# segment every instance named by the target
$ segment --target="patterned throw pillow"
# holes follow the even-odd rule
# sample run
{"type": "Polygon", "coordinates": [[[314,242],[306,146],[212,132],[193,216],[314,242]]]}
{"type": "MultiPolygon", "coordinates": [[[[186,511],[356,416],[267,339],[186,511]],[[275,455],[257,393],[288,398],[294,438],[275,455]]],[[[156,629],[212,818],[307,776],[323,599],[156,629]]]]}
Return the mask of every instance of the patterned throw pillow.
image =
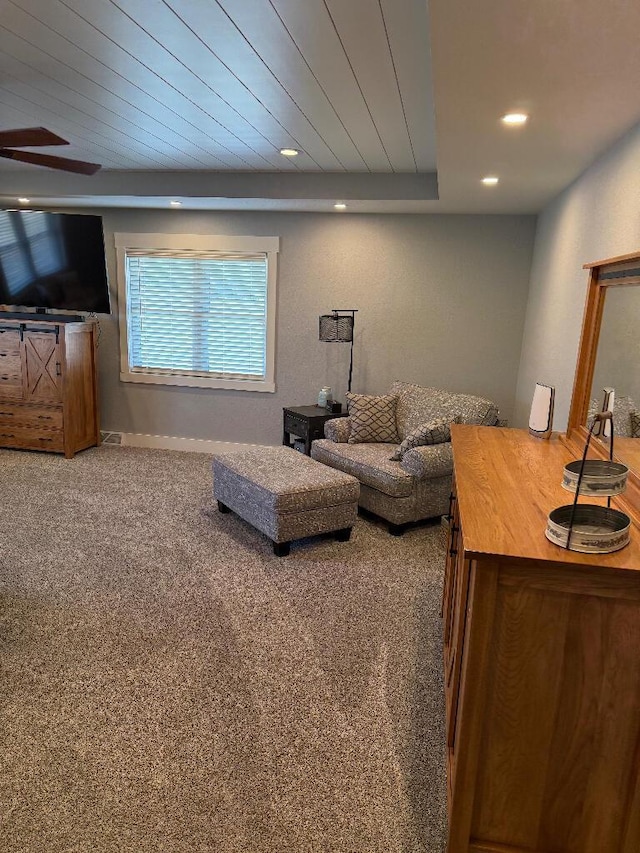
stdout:
{"type": "Polygon", "coordinates": [[[631,436],[635,438],[640,438],[640,412],[634,411],[630,412],[631,426],[631,436]]]}
{"type": "Polygon", "coordinates": [[[372,443],[376,442],[393,443],[399,440],[396,424],[396,411],[397,395],[365,395],[348,392],[346,396],[351,430],[347,443],[372,443]]]}
{"type": "Polygon", "coordinates": [[[461,416],[458,415],[453,418],[448,417],[435,420],[421,425],[411,432],[402,442],[395,452],[390,458],[393,461],[400,461],[406,452],[414,447],[421,446],[440,444],[451,440],[450,423],[461,423],[461,416]]]}

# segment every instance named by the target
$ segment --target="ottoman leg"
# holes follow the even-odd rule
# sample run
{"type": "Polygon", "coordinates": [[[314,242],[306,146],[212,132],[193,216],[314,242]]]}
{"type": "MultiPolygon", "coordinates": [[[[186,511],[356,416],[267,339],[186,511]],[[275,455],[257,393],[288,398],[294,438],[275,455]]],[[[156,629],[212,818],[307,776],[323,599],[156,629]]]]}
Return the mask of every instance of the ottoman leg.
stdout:
{"type": "Polygon", "coordinates": [[[284,556],[288,556],[290,552],[290,542],[284,542],[280,543],[274,542],[273,545],[273,551],[275,555],[279,557],[284,556]]]}
{"type": "Polygon", "coordinates": [[[218,508],[218,510],[222,513],[229,513],[232,511],[225,504],[218,500],[217,502],[218,508]]]}
{"type": "Polygon", "coordinates": [[[335,540],[340,541],[349,541],[351,535],[352,529],[351,527],[348,527],[335,531],[335,540]]]}

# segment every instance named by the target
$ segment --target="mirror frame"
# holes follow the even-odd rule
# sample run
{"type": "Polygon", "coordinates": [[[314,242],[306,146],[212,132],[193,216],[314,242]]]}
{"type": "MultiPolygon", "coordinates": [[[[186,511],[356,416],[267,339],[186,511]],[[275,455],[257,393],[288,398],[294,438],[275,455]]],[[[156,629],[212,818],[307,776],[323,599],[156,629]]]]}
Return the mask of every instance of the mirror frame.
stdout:
{"type": "MultiPolygon", "coordinates": [[[[577,360],[572,399],[565,440],[574,452],[581,458],[588,432],[586,426],[589,403],[591,394],[606,293],[610,287],[640,285],[640,251],[629,254],[585,264],[582,268],[590,271],[582,330],[577,360]]],[[[636,520],[640,518],[640,472],[630,470],[625,493],[616,499],[636,520]]],[[[608,458],[608,451],[601,442],[593,441],[590,447],[599,458],[608,458]]]]}

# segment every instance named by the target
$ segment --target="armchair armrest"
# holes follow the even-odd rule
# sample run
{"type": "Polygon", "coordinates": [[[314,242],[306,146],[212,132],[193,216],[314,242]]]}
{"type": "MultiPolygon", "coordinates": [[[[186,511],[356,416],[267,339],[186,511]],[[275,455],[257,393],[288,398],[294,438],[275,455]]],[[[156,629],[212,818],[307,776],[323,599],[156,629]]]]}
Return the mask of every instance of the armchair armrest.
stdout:
{"type": "Polygon", "coordinates": [[[453,473],[453,454],[451,441],[435,445],[419,446],[406,451],[400,463],[402,470],[418,479],[429,479],[447,475],[453,473]]]}
{"type": "Polygon", "coordinates": [[[324,434],[326,438],[337,443],[347,443],[351,432],[350,417],[344,417],[342,418],[337,418],[326,421],[324,425],[324,434]]]}

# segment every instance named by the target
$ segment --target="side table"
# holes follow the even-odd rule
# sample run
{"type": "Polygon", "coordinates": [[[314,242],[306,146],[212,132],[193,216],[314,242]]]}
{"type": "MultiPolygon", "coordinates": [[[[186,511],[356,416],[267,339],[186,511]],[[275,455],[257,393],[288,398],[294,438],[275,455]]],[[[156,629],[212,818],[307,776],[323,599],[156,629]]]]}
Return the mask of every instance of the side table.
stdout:
{"type": "Polygon", "coordinates": [[[283,445],[292,446],[291,435],[304,439],[305,445],[305,454],[309,456],[312,441],[324,437],[324,423],[330,419],[348,416],[346,412],[332,413],[315,404],[306,406],[283,408],[283,445]]]}

